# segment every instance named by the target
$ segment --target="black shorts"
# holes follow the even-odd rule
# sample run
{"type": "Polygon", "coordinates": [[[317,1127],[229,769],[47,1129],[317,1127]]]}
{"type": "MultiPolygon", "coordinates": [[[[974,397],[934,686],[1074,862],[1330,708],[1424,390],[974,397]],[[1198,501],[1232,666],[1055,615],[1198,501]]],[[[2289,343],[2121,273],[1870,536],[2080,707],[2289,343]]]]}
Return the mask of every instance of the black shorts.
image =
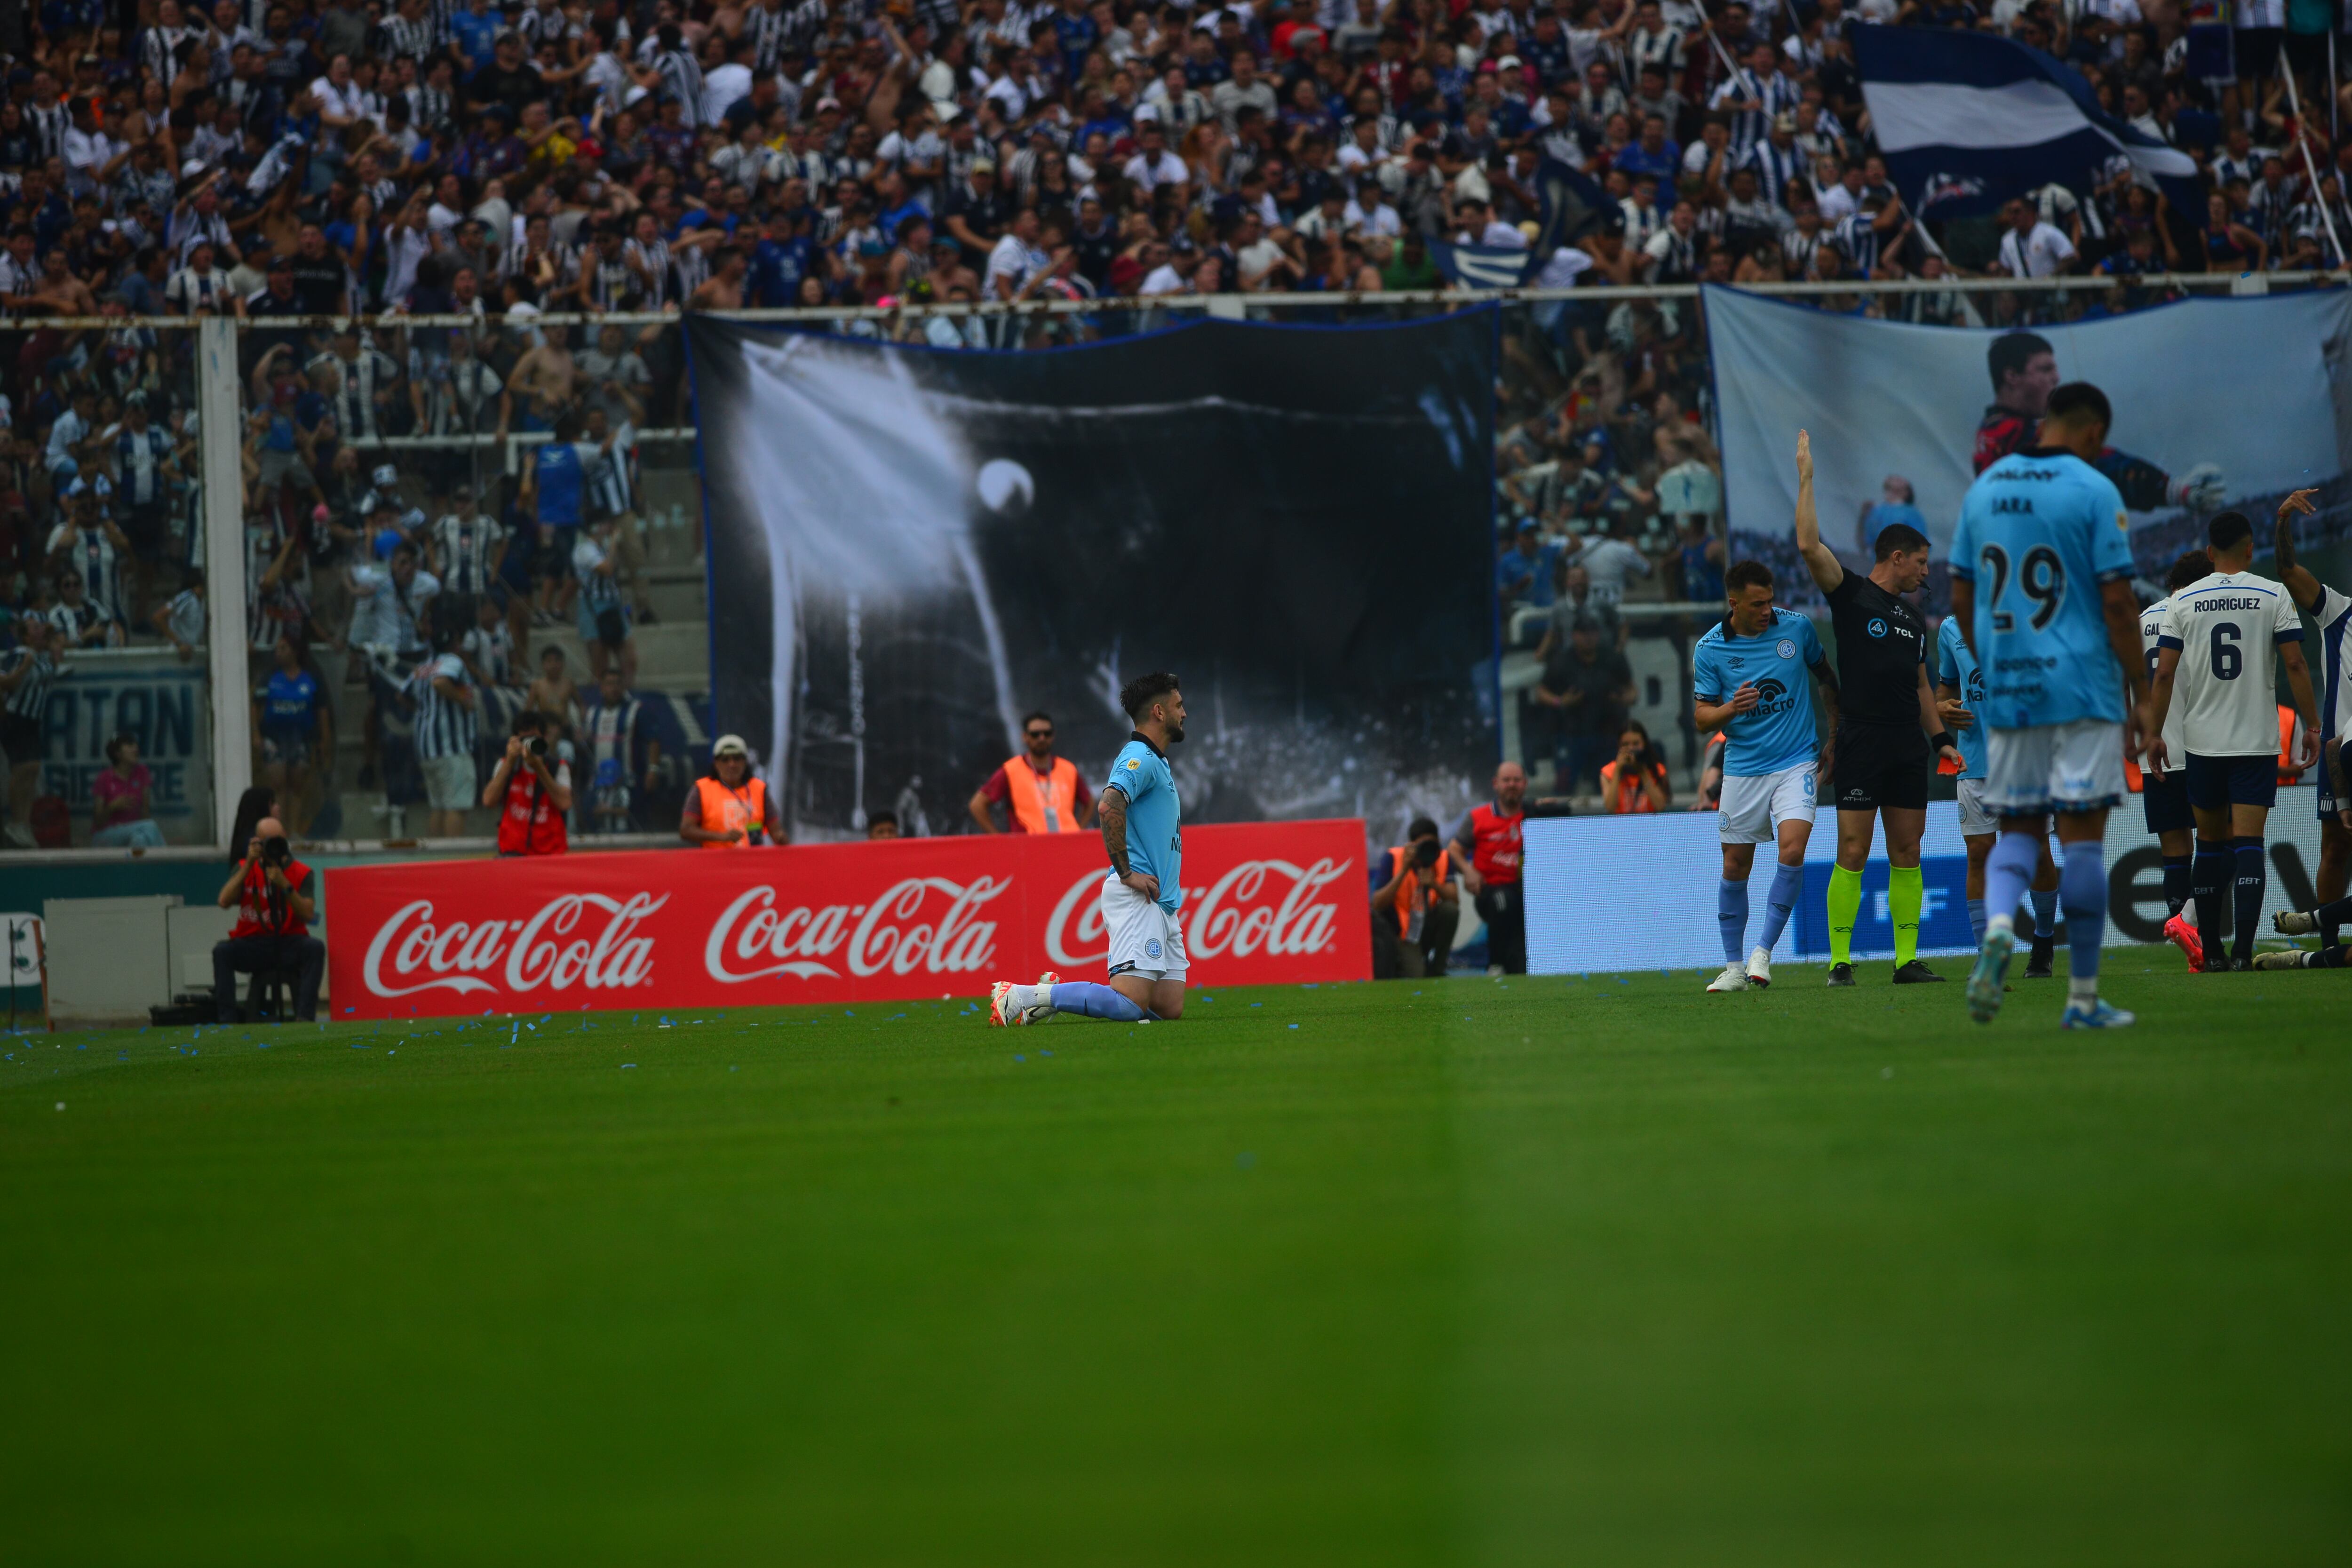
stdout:
{"type": "Polygon", "coordinates": [[[1848,721],[1840,722],[1835,735],[1832,802],[1839,811],[1892,808],[1926,809],[1932,757],[1926,737],[1916,726],[1878,725],[1848,721]]]}
{"type": "Polygon", "coordinates": [[[2276,798],[2276,759],[2271,755],[2206,757],[2191,752],[2187,759],[2186,778],[2187,796],[2193,806],[2210,811],[2225,810],[2236,804],[2273,807],[2276,798]]]}
{"type": "Polygon", "coordinates": [[[2152,835],[2194,828],[2186,773],[2180,768],[2173,768],[2160,779],[2152,773],[2143,770],[2143,797],[2147,831],[2152,835]]]}
{"type": "Polygon", "coordinates": [[[24,715],[13,713],[0,713],[0,752],[4,752],[11,767],[25,765],[43,760],[43,738],[39,721],[24,715]]]}

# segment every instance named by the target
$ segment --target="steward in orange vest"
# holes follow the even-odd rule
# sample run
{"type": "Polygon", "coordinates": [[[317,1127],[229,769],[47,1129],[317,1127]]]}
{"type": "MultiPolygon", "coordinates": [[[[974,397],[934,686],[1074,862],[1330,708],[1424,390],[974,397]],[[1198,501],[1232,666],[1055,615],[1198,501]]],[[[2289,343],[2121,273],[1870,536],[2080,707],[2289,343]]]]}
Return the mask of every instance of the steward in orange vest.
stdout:
{"type": "Polygon", "coordinates": [[[1095,801],[1076,764],[1054,755],[1055,727],[1049,716],[1038,711],[1024,720],[1024,753],[1007,760],[968,802],[971,816],[983,832],[1009,831],[1034,834],[1084,832],[1093,826],[1095,801]],[[1008,827],[997,828],[992,807],[1005,807],[1008,827]]]}
{"type": "Polygon", "coordinates": [[[788,842],[788,837],[778,819],[774,799],[762,781],[751,774],[746,744],[738,735],[722,735],[714,745],[712,774],[697,780],[695,790],[688,796],[681,817],[680,837],[689,843],[709,849],[740,849],[788,842]]]}
{"type": "Polygon", "coordinates": [[[1408,844],[1387,850],[1384,861],[1375,858],[1371,910],[1374,978],[1442,976],[1450,959],[1460,918],[1460,900],[1454,888],[1455,860],[1442,840],[1435,822],[1421,817],[1408,826],[1408,844]]]}

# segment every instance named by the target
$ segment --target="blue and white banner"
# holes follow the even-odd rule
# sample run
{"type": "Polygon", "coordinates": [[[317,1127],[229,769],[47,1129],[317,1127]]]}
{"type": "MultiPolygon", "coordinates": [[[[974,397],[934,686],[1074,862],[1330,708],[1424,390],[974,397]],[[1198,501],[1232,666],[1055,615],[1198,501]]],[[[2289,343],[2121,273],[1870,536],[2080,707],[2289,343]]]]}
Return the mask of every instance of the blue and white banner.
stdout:
{"type": "Polygon", "coordinates": [[[2054,182],[2081,191],[2118,154],[2129,159],[2137,174],[2163,188],[2177,210],[2202,212],[2194,161],[2187,154],[2104,112],[2080,74],[2043,52],[1989,33],[1871,26],[1850,31],[1875,138],[1897,187],[1916,214],[1943,217],[1991,209],[2012,196],[2054,182]]]}
{"type": "MultiPolygon", "coordinates": [[[[1533,819],[1525,824],[1528,952],[1530,973],[1553,974],[1652,969],[1714,972],[1722,966],[1717,891],[1721,868],[1718,816],[1675,810],[1657,815],[1533,819]]],[[[2136,796],[2109,815],[2104,849],[2110,898],[2106,946],[2158,942],[2168,910],[2162,889],[2162,858],[2136,796]]],[[[1966,907],[1966,852],[1954,802],[1930,802],[1922,844],[1924,895],[1919,948],[1923,956],[1955,958],[1975,951],[1966,907]]],[[[2315,790],[2297,785],[2281,789],[2269,826],[2269,868],[2260,934],[2270,936],[2272,913],[2313,907],[2320,847],[2315,790]]],[[[1828,956],[1826,894],[1837,839],[1832,814],[1823,811],[1808,842],[1804,890],[1773,956],[1787,963],[1822,963],[1828,956]]],[[[1874,835],[1852,951],[1856,962],[1891,959],[1893,932],[1887,903],[1888,863],[1882,829],[1874,835]]],[[[1769,850],[1758,856],[1749,881],[1748,946],[1759,938],[1773,874],[1769,850]]],[[[2169,948],[2110,973],[2136,977],[2140,963],[2178,969],[2183,961],[2169,948]]],[[[1935,965],[1955,980],[1966,972],[1963,963],[1935,965]]],[[[2062,993],[2053,988],[2047,1005],[2055,1013],[2062,993]]],[[[2115,987],[2127,1006],[2129,989],[2115,987]]]]}
{"type": "Polygon", "coordinates": [[[2264,525],[2289,489],[2320,486],[2332,510],[2345,504],[2339,479],[2352,466],[2352,294],[2336,290],[2261,298],[2194,300],[2109,319],[2031,329],[2051,358],[2026,356],[2029,374],[2010,378],[2005,407],[1996,407],[1990,357],[2001,332],[1889,322],[1829,313],[1729,289],[1708,289],[1704,300],[1721,432],[1727,518],[1732,530],[1790,539],[1795,496],[1794,440],[1800,427],[1810,430],[1824,541],[1838,550],[1866,549],[1874,530],[1868,513],[1895,479],[1909,489],[1938,551],[1949,541],[1962,497],[1975,476],[1979,428],[2011,417],[2024,421],[2024,440],[2054,384],[2084,379],[2105,389],[2116,410],[2110,446],[2142,463],[2140,484],[2125,484],[2144,568],[2201,533],[2202,521],[2161,501],[2175,479],[2209,463],[2220,468],[2218,493],[2264,525]]]}

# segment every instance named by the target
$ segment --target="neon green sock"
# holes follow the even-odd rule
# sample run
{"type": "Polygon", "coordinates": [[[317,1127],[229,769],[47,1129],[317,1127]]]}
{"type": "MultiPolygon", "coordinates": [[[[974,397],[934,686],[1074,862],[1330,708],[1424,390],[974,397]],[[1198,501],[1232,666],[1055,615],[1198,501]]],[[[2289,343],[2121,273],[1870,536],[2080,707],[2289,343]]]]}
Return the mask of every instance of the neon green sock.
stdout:
{"type": "Polygon", "coordinates": [[[1890,868],[1889,910],[1893,926],[1896,967],[1915,961],[1917,953],[1919,923],[1924,900],[1924,882],[1921,868],[1890,868]]]}
{"type": "Polygon", "coordinates": [[[1853,932],[1862,903],[1862,873],[1858,871],[1833,865],[1828,887],[1826,899],[1832,964],[1849,963],[1853,932]]]}

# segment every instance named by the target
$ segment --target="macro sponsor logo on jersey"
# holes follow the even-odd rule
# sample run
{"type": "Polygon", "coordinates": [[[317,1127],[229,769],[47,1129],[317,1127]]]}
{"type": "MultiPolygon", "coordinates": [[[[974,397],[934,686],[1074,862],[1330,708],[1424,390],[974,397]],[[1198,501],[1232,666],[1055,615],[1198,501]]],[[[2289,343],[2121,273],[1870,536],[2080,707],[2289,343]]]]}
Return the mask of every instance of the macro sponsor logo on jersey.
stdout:
{"type": "Polygon", "coordinates": [[[1759,698],[1758,706],[1746,717],[1759,720],[1776,716],[1792,710],[1797,704],[1796,691],[1790,684],[1774,676],[1765,676],[1753,683],[1759,698]]]}

